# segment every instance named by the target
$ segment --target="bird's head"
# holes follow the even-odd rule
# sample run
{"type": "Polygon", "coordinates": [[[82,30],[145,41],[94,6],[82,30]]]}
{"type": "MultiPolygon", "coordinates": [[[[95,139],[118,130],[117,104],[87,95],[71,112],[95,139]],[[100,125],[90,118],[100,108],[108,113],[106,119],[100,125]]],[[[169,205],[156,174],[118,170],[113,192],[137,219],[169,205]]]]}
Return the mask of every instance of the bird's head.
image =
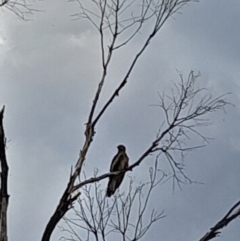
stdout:
{"type": "Polygon", "coordinates": [[[119,151],[125,151],[126,149],[124,145],[118,145],[117,147],[119,151]]]}

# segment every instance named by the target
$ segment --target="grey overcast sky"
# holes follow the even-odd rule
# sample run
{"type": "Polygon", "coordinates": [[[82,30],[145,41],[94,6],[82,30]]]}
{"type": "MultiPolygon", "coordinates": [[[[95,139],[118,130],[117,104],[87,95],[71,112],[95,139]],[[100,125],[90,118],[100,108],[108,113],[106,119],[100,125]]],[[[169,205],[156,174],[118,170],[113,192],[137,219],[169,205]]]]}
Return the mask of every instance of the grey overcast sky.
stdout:
{"type": "MultiPolygon", "coordinates": [[[[190,153],[186,157],[186,172],[191,178],[204,184],[184,185],[182,191],[177,189],[172,193],[171,182],[161,186],[155,191],[150,204],[160,211],[164,210],[166,218],[155,224],[143,240],[155,240],[178,241],[197,240],[223,216],[233,204],[240,199],[240,127],[239,123],[240,117],[240,2],[236,0],[200,0],[200,2],[187,5],[177,14],[167,22],[139,61],[127,85],[97,126],[97,133],[86,161],[86,169],[90,174],[96,166],[101,173],[108,171],[111,160],[119,143],[125,143],[131,161],[136,160],[152,141],[160,125],[161,111],[149,105],[158,103],[158,92],[169,91],[173,82],[179,80],[176,69],[186,76],[190,70],[201,71],[199,85],[206,87],[209,93],[215,95],[232,92],[228,99],[236,107],[227,107],[227,113],[221,112],[209,116],[214,123],[203,131],[214,138],[207,147],[190,153]]],[[[39,240],[46,224],[57,204],[68,179],[71,165],[75,164],[84,139],[84,126],[99,79],[101,69],[100,62],[99,36],[89,23],[83,20],[73,21],[70,15],[78,12],[78,4],[54,0],[35,3],[34,8],[45,10],[29,16],[33,21],[23,22],[4,8],[0,9],[0,103],[6,106],[4,124],[8,142],[7,156],[10,168],[9,185],[10,200],[9,211],[9,240],[23,240],[28,241],[39,240]]],[[[132,44],[120,53],[119,57],[112,67],[100,104],[105,101],[114,88],[117,79],[125,73],[125,67],[131,58],[131,54],[140,47],[142,34],[132,44]]],[[[237,241],[240,236],[239,220],[235,220],[216,240],[237,241]]],[[[129,175],[140,177],[146,175],[146,167],[150,165],[146,162],[129,175]]],[[[59,240],[62,234],[57,228],[51,240],[59,240]]]]}

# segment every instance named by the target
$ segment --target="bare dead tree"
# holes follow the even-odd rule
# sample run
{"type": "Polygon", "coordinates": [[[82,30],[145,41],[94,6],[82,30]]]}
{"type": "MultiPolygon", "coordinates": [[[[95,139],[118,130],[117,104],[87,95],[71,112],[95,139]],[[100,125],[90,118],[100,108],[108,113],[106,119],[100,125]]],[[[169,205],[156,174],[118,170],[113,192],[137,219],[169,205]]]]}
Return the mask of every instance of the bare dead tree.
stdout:
{"type": "MultiPolygon", "coordinates": [[[[0,112],[0,157],[1,167],[1,171],[0,198],[0,241],[7,241],[8,239],[8,234],[7,215],[9,199],[8,188],[8,171],[9,169],[6,156],[6,139],[4,130],[3,125],[3,121],[5,105],[0,112]]],[[[0,9],[4,9],[5,8],[9,10],[19,17],[21,19],[26,20],[25,15],[33,12],[38,10],[31,8],[31,6],[27,4],[26,0],[0,0],[0,9]]]]}
{"type": "MultiPolygon", "coordinates": [[[[0,8],[5,8],[9,10],[9,11],[13,13],[20,19],[25,20],[29,20],[28,15],[33,14],[33,12],[39,12],[39,10],[38,10],[33,7],[32,6],[31,1],[25,0],[0,0],[0,8]]],[[[32,0],[35,1],[39,1],[37,0],[32,0]]]]}
{"type": "MultiPolygon", "coordinates": [[[[112,200],[106,198],[105,189],[101,189],[101,185],[95,182],[94,185],[83,186],[83,191],[81,197],[78,202],[78,207],[73,208],[74,216],[70,218],[64,217],[65,226],[61,226],[61,230],[69,234],[69,237],[63,237],[59,240],[76,240],[80,241],[85,240],[87,241],[92,239],[105,241],[108,240],[116,239],[117,234],[121,240],[139,240],[144,236],[153,224],[163,218],[164,216],[163,212],[158,213],[155,209],[149,210],[148,205],[149,200],[154,188],[166,178],[166,174],[158,169],[158,157],[157,155],[154,166],[149,169],[149,181],[141,184],[135,187],[133,178],[130,178],[128,189],[121,193],[117,193],[112,200]],[[146,218],[146,214],[151,213],[150,216],[146,218]],[[146,219],[150,219],[147,222],[146,219]]],[[[93,175],[96,176],[97,172],[93,175]]]]}
{"type": "MultiPolygon", "coordinates": [[[[207,142],[207,138],[202,135],[197,129],[199,127],[205,126],[209,124],[209,120],[206,119],[206,115],[217,110],[224,110],[224,107],[229,103],[221,96],[214,98],[210,96],[202,94],[205,90],[202,88],[197,88],[196,84],[199,74],[195,75],[192,70],[185,82],[182,75],[180,75],[180,83],[175,85],[176,93],[171,96],[166,95],[164,99],[164,95],[160,95],[160,103],[158,106],[164,111],[166,120],[164,124],[166,125],[165,130],[160,130],[156,138],[145,152],[141,155],[139,159],[132,164],[128,169],[124,170],[124,172],[132,170],[139,165],[145,158],[151,154],[156,153],[164,154],[168,162],[173,174],[172,176],[173,180],[177,182],[180,188],[180,184],[186,182],[191,182],[190,178],[187,177],[184,172],[184,165],[175,159],[172,152],[178,152],[182,153],[202,146],[198,146],[186,147],[186,140],[189,140],[191,135],[194,134],[207,142]],[[200,100],[198,97],[200,94],[200,100]]],[[[122,172],[117,172],[113,173],[108,173],[98,176],[93,177],[73,186],[72,189],[74,192],[88,184],[97,182],[111,176],[118,174],[122,172]]],[[[77,193],[73,198],[77,199],[80,193],[77,193]]]]}
{"type": "Polygon", "coordinates": [[[8,190],[8,167],[6,155],[6,140],[3,125],[4,109],[4,105],[2,109],[0,112],[0,156],[1,168],[1,172],[0,199],[0,240],[3,241],[7,241],[8,239],[7,224],[7,214],[9,197],[8,190]]]}
{"type": "MultiPolygon", "coordinates": [[[[122,89],[126,85],[130,75],[140,57],[143,54],[150,42],[156,35],[167,20],[171,16],[188,3],[197,1],[186,0],[182,1],[178,0],[171,0],[151,1],[142,0],[140,4],[139,1],[114,0],[108,1],[95,1],[91,1],[97,9],[98,13],[93,12],[84,6],[81,1],[77,1],[81,9],[80,17],[85,18],[91,22],[98,32],[100,36],[100,43],[102,62],[102,74],[90,111],[86,125],[85,136],[85,140],[76,164],[70,175],[69,181],[65,190],[54,213],[50,219],[43,234],[42,241],[48,241],[57,224],[66,213],[72,207],[74,200],[75,202],[81,193],[75,192],[84,186],[84,185],[95,182],[120,173],[108,173],[101,176],[92,178],[77,184],[77,179],[81,173],[82,167],[96,131],[96,125],[116,97],[118,97],[122,89]],[[120,80],[115,90],[108,100],[103,106],[97,114],[96,109],[104,85],[106,80],[110,62],[116,50],[122,48],[133,39],[146,23],[151,24],[152,28],[148,34],[142,46],[135,56],[127,69],[124,77],[120,80]],[[129,17],[129,9],[134,3],[139,10],[139,13],[135,14],[131,11],[129,17]],[[131,34],[127,37],[124,34],[129,30],[131,34]],[[105,41],[110,37],[110,42],[105,41]]],[[[189,115],[185,116],[181,116],[183,110],[186,106],[187,101],[192,99],[197,93],[193,87],[196,78],[192,71],[186,85],[181,85],[182,91],[179,100],[173,98],[173,104],[175,104],[174,117],[166,129],[157,137],[146,151],[142,154],[138,160],[129,167],[126,171],[131,170],[137,166],[150,154],[154,152],[160,151],[164,152],[172,168],[176,171],[174,176],[180,184],[180,179],[176,178],[179,173],[184,176],[181,165],[175,161],[170,152],[176,142],[181,152],[181,145],[177,141],[179,136],[188,135],[182,130],[185,128],[184,124],[192,120],[198,122],[197,118],[215,110],[221,109],[228,103],[222,97],[203,99],[193,111],[189,110],[189,115]],[[170,136],[170,145],[161,145],[166,136],[170,136]],[[178,133],[173,132],[178,128],[178,133]]],[[[187,129],[194,132],[194,126],[191,126],[187,129]]]]}
{"type": "MultiPolygon", "coordinates": [[[[140,158],[131,165],[128,169],[124,170],[126,172],[131,170],[140,164],[149,155],[156,153],[158,158],[165,156],[170,170],[164,170],[165,176],[165,181],[172,179],[174,187],[176,182],[179,188],[181,188],[181,184],[194,182],[185,174],[183,161],[185,152],[194,150],[204,146],[200,145],[189,146],[189,142],[192,138],[195,135],[205,142],[208,142],[208,138],[199,132],[198,128],[205,127],[211,124],[210,120],[205,116],[209,113],[220,110],[224,110],[225,106],[230,104],[224,99],[225,95],[214,98],[207,94],[204,88],[197,87],[197,81],[201,74],[195,74],[192,70],[185,81],[181,74],[179,75],[180,79],[179,83],[173,85],[175,88],[171,90],[171,95],[163,94],[159,94],[159,104],[154,106],[160,107],[164,114],[165,120],[162,124],[156,137],[152,144],[143,154],[140,158]],[[181,154],[179,155],[175,158],[176,154],[181,154]]],[[[96,240],[100,240],[97,236],[103,232],[97,229],[99,226],[99,210],[104,210],[99,206],[94,207],[94,201],[105,205],[105,199],[96,200],[101,197],[97,192],[91,196],[91,186],[86,187],[87,184],[94,183],[96,191],[98,188],[97,182],[110,176],[121,172],[108,173],[98,176],[95,174],[92,178],[82,181],[74,187],[78,190],[81,187],[85,194],[83,198],[85,205],[89,204],[91,207],[84,208],[81,205],[79,211],[74,210],[79,215],[84,215],[78,221],[74,220],[74,223],[66,218],[64,219],[69,221],[68,225],[71,223],[84,227],[80,223],[85,216],[85,221],[89,226],[87,230],[89,238],[90,232],[94,233],[96,240]],[[90,210],[95,215],[85,214],[86,210],[90,210]],[[91,221],[94,223],[90,225],[91,221]]],[[[132,238],[125,236],[128,226],[124,226],[128,221],[123,218],[121,222],[114,223],[112,227],[119,229],[119,233],[123,235],[122,240],[137,240],[141,238],[141,233],[132,238]]],[[[117,200],[122,201],[121,196],[115,196],[115,201],[112,205],[117,208],[116,213],[121,213],[119,208],[117,200]]],[[[80,235],[75,231],[73,227],[69,226],[70,231],[72,235],[76,232],[75,237],[80,235]]],[[[107,203],[107,210],[111,210],[111,206],[107,203]]],[[[138,214],[140,220],[142,216],[140,211],[138,214]]],[[[131,204],[128,208],[133,208],[131,204]]],[[[141,203],[140,198],[137,202],[141,203]]],[[[105,237],[101,236],[102,241],[105,237]]],[[[139,230],[138,226],[135,230],[139,230]]],[[[105,230],[106,225],[103,225],[105,230]]],[[[80,237],[76,240],[81,240],[80,237]]],[[[112,210],[109,214],[111,216],[112,210]]],[[[126,214],[127,212],[121,211],[126,214]]],[[[140,225],[141,221],[137,224],[140,225]]]]}
{"type": "MultiPolygon", "coordinates": [[[[181,73],[179,75],[180,79],[179,83],[173,85],[176,88],[171,90],[171,95],[159,94],[159,104],[154,106],[160,107],[164,114],[165,120],[161,126],[156,138],[150,148],[134,163],[124,172],[131,170],[141,163],[146,156],[158,152],[158,159],[164,155],[169,165],[171,172],[167,174],[163,175],[166,179],[160,181],[166,181],[172,178],[173,184],[177,183],[180,189],[182,183],[190,183],[194,182],[184,173],[184,163],[177,161],[180,158],[174,158],[176,151],[183,159],[185,151],[191,151],[204,146],[189,146],[188,141],[192,139],[192,135],[195,135],[207,143],[210,140],[200,132],[197,128],[205,127],[211,124],[210,119],[206,118],[206,115],[212,112],[220,110],[224,110],[225,106],[229,104],[224,98],[227,94],[214,98],[207,94],[205,88],[198,88],[196,83],[201,74],[195,74],[192,70],[185,81],[181,73]]],[[[79,228],[83,228],[82,224],[79,224],[84,221],[88,225],[88,229],[86,228],[88,239],[90,236],[90,232],[94,233],[96,240],[105,240],[107,235],[101,236],[102,232],[106,232],[107,221],[103,226],[103,230],[98,230],[103,215],[107,215],[101,205],[105,205],[105,198],[101,196],[102,192],[98,190],[99,187],[96,182],[106,178],[115,173],[109,173],[97,176],[97,172],[93,178],[87,179],[76,185],[76,190],[81,187],[85,194],[83,198],[85,206],[82,205],[82,201],[80,201],[80,211],[74,210],[80,218],[75,220],[64,218],[67,224],[69,229],[62,229],[71,233],[71,240],[81,240],[78,233],[71,224],[75,225],[79,228]],[[91,192],[91,186],[87,187],[84,185],[94,183],[95,189],[94,196],[91,192]],[[86,214],[86,210],[95,214],[86,214]],[[99,205],[94,206],[94,200],[99,205]],[[98,212],[103,211],[102,217],[98,212]],[[85,207],[89,204],[92,207],[85,207]]],[[[122,211],[122,207],[125,205],[120,195],[115,197],[111,207],[107,201],[106,209],[109,211],[108,215],[111,216],[115,206],[118,219],[114,224],[111,220],[111,227],[118,230],[118,233],[122,235],[122,240],[137,240],[141,238],[141,234],[135,236],[132,238],[125,234],[128,229],[128,218],[123,218],[119,221],[120,217],[119,214],[124,214],[128,216],[133,205],[128,206],[128,211],[122,211]],[[118,202],[123,203],[120,210],[118,202]]],[[[213,227],[200,241],[206,241],[215,237],[220,233],[218,229],[221,229],[235,219],[240,216],[239,201],[231,209],[224,218],[213,227]]],[[[141,212],[138,212],[138,218],[141,219],[141,212]]],[[[107,234],[114,232],[111,229],[107,234]]],[[[140,198],[137,202],[141,203],[140,198]]],[[[150,192],[146,195],[150,196],[150,192]]]]}
{"type": "Polygon", "coordinates": [[[240,217],[240,201],[237,202],[237,203],[233,205],[229,211],[215,226],[210,229],[210,231],[205,234],[199,241],[208,241],[216,237],[218,237],[221,232],[220,230],[227,226],[228,224],[237,218],[240,217]]]}
{"type": "MultiPolygon", "coordinates": [[[[116,175],[116,173],[106,174],[102,177],[94,178],[85,182],[77,184],[77,179],[81,173],[82,167],[94,136],[96,132],[96,125],[116,97],[118,97],[121,91],[126,84],[137,62],[163,25],[170,17],[188,3],[197,2],[193,0],[164,0],[158,1],[150,0],[134,1],[118,0],[100,1],[94,0],[90,2],[95,5],[98,12],[94,12],[84,6],[81,1],[77,1],[82,11],[82,17],[90,21],[96,28],[100,36],[100,40],[102,63],[102,73],[98,87],[91,107],[86,125],[85,134],[85,140],[80,152],[75,168],[72,169],[68,183],[56,209],[49,221],[45,229],[42,237],[42,241],[49,241],[51,235],[57,224],[72,206],[79,196],[80,192],[76,193],[78,189],[91,182],[95,182],[111,175],[116,175]],[[151,25],[150,30],[142,45],[127,68],[125,76],[121,79],[116,81],[117,85],[115,91],[110,95],[108,100],[103,106],[97,114],[96,109],[108,72],[109,65],[116,50],[122,48],[132,40],[147,22],[151,25]],[[139,13],[135,15],[132,11],[128,11],[133,4],[139,9],[139,13]],[[124,35],[129,31],[130,33],[129,38],[124,35]],[[105,40],[109,38],[106,34],[110,34],[110,38],[110,42],[105,40]],[[130,29],[133,27],[135,30],[130,29]]],[[[160,140],[165,136],[167,132],[173,129],[174,126],[170,126],[168,131],[158,138],[153,143],[146,152],[142,155],[138,161],[131,166],[132,169],[140,164],[142,160],[157,148],[160,140]]]]}
{"type": "MultiPolygon", "coordinates": [[[[8,186],[8,171],[9,169],[6,156],[6,139],[4,130],[3,125],[3,121],[5,105],[0,112],[0,157],[1,167],[1,171],[0,198],[0,241],[7,241],[8,239],[7,217],[8,205],[9,201],[8,186]]],[[[27,4],[25,0],[18,0],[20,1],[14,0],[15,1],[9,0],[0,0],[0,9],[6,8],[22,19],[25,19],[25,14],[27,13],[31,13],[35,10],[28,5],[27,4]]]]}

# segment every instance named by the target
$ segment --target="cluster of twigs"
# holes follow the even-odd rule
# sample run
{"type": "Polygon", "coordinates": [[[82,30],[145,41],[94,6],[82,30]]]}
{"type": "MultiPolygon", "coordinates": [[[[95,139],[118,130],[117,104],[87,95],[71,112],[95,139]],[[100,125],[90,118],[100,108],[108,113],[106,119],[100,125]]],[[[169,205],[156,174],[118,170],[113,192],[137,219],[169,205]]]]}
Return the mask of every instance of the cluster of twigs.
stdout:
{"type": "Polygon", "coordinates": [[[233,205],[231,209],[229,211],[215,226],[210,229],[210,231],[205,234],[199,241],[208,241],[216,237],[218,237],[221,232],[220,230],[227,226],[228,224],[237,218],[239,218],[240,216],[240,201],[239,201],[234,205],[233,205]]]}
{"type": "MultiPolygon", "coordinates": [[[[32,7],[31,1],[31,0],[0,0],[0,8],[3,7],[4,7],[16,15],[19,19],[27,21],[30,20],[27,16],[33,14],[33,12],[40,12],[37,9],[32,7]]],[[[32,1],[36,1],[37,0],[33,0],[32,1]]]]}
{"type": "MultiPolygon", "coordinates": [[[[69,234],[69,237],[62,237],[61,240],[76,240],[80,241],[85,240],[87,241],[92,239],[105,241],[113,239],[110,234],[114,235],[114,239],[116,239],[116,235],[119,235],[121,240],[138,240],[142,238],[153,224],[164,217],[163,212],[157,212],[153,208],[147,222],[146,218],[149,211],[148,204],[152,193],[155,187],[164,180],[166,176],[162,171],[158,169],[158,156],[155,161],[155,166],[149,169],[149,181],[143,183],[136,187],[135,181],[131,178],[127,189],[122,193],[119,192],[114,196],[113,201],[105,197],[105,189],[101,190],[101,185],[95,182],[94,185],[90,185],[82,187],[82,195],[78,202],[78,207],[73,208],[74,215],[70,218],[64,217],[65,225],[60,227],[62,231],[69,234]]],[[[93,175],[96,176],[97,172],[93,175]]]]}

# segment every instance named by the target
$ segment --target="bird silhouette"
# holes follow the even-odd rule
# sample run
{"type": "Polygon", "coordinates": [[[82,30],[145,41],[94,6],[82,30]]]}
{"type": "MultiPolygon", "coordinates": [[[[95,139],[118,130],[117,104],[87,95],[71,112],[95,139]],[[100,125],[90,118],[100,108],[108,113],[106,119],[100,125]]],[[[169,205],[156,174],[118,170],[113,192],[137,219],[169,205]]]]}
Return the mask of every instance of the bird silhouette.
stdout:
{"type": "MultiPolygon", "coordinates": [[[[110,172],[114,172],[126,169],[128,166],[129,159],[126,153],[126,149],[124,145],[120,145],[116,148],[118,148],[118,152],[113,158],[110,168],[110,172]]],[[[125,172],[118,175],[109,177],[108,187],[107,188],[106,195],[107,197],[111,197],[119,187],[121,184],[123,180],[125,173],[125,172]]]]}

